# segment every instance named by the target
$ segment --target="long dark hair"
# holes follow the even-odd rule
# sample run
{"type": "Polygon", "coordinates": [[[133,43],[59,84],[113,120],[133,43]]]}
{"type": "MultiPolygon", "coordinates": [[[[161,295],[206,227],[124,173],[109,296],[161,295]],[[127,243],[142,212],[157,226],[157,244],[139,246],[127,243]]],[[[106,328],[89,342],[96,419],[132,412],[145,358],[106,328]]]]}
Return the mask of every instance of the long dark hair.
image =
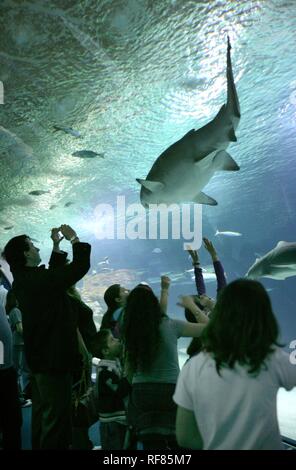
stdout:
{"type": "Polygon", "coordinates": [[[247,366],[250,374],[258,374],[268,355],[274,351],[274,346],[280,346],[277,341],[279,333],[278,325],[274,315],[269,297],[263,286],[258,282],[245,279],[238,279],[221,290],[212,314],[211,320],[202,335],[203,349],[213,355],[218,373],[224,367],[234,368],[236,362],[243,366],[247,366]]]}
{"type": "Polygon", "coordinates": [[[112,319],[114,311],[119,307],[118,302],[115,300],[119,297],[120,293],[120,284],[114,284],[107,288],[107,289],[104,294],[104,300],[107,305],[108,309],[107,310],[103,316],[101,326],[102,329],[114,327],[114,322],[112,319]]]}
{"type": "Polygon", "coordinates": [[[152,289],[147,286],[139,285],[130,292],[128,296],[124,315],[123,332],[125,356],[128,366],[133,372],[138,371],[144,372],[149,371],[153,361],[157,355],[160,341],[160,328],[161,319],[165,316],[162,312],[159,302],[152,289]]]}

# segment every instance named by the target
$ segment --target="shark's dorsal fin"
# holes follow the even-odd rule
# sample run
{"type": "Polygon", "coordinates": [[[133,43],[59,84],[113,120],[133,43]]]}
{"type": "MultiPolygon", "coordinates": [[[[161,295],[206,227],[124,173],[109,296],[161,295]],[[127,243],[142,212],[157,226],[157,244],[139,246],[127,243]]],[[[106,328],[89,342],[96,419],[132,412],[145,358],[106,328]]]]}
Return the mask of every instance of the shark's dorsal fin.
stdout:
{"type": "Polygon", "coordinates": [[[193,202],[200,204],[212,205],[216,205],[218,204],[217,201],[209,196],[202,192],[200,192],[193,200],[193,202]]]}
{"type": "Polygon", "coordinates": [[[163,189],[164,185],[164,184],[160,182],[154,181],[145,180],[137,178],[136,181],[140,184],[146,189],[152,192],[157,192],[163,189]]]}
{"type": "Polygon", "coordinates": [[[217,152],[213,160],[213,164],[214,164],[217,170],[234,171],[238,171],[239,167],[232,157],[229,154],[229,153],[224,150],[220,150],[222,151],[217,152]]]}

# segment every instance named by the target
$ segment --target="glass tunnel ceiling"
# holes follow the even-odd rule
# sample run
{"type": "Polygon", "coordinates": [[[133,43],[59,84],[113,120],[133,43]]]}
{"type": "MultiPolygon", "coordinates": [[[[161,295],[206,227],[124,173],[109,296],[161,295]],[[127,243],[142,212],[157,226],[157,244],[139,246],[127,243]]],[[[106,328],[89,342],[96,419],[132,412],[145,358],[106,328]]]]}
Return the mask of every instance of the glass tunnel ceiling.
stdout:
{"type": "Polygon", "coordinates": [[[245,231],[250,240],[260,237],[255,225],[260,223],[262,233],[284,228],[295,214],[293,201],[296,195],[294,180],[296,166],[295,149],[296,103],[295,58],[296,18],[294,1],[160,1],[131,0],[123,1],[85,0],[17,1],[3,0],[1,4],[1,20],[0,78],[4,86],[4,104],[0,105],[0,246],[4,245],[13,233],[27,233],[39,240],[47,238],[49,228],[63,222],[71,224],[86,238],[92,233],[90,221],[97,203],[115,203],[117,195],[127,195],[130,202],[139,202],[140,187],[134,178],[145,178],[152,164],[161,152],[191,129],[200,127],[213,118],[226,98],[226,64],[227,34],[231,37],[233,70],[243,115],[236,133],[238,140],[227,149],[241,167],[240,172],[218,172],[204,190],[218,201],[218,207],[204,207],[204,214],[213,225],[222,229],[245,231]],[[75,159],[71,153],[85,149],[104,154],[104,158],[75,159]],[[82,134],[82,139],[60,132],[54,132],[53,126],[70,126],[82,134]],[[45,191],[41,196],[28,195],[33,191],[45,191]]]}

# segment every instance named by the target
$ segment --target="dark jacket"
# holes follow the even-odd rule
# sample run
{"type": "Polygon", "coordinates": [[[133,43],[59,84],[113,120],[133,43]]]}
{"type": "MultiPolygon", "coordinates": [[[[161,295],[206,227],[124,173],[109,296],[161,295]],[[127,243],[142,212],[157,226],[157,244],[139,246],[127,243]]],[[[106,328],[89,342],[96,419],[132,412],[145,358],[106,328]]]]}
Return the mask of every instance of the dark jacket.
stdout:
{"type": "Polygon", "coordinates": [[[97,378],[96,383],[98,398],[98,402],[99,418],[101,422],[115,422],[123,424],[126,424],[126,413],[124,400],[128,395],[131,389],[131,386],[126,378],[122,377],[121,367],[119,360],[110,360],[102,359],[99,364],[97,372],[97,378]]]}
{"type": "Polygon", "coordinates": [[[86,274],[90,267],[90,252],[91,248],[89,244],[80,242],[73,245],[73,261],[65,265],[66,253],[52,253],[48,270],[44,266],[36,267],[25,267],[13,272],[14,280],[13,286],[23,317],[23,333],[27,362],[33,373],[44,372],[48,373],[69,372],[76,369],[79,355],[78,350],[77,332],[78,322],[78,311],[73,306],[73,301],[67,293],[67,289],[72,286],[86,274]]]}

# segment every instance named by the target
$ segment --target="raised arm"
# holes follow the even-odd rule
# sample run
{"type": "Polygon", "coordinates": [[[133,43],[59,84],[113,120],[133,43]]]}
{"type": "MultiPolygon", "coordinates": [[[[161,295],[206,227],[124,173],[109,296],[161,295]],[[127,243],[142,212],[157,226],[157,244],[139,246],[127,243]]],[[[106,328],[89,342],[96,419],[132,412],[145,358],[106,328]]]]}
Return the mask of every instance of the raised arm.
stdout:
{"type": "Polygon", "coordinates": [[[198,294],[198,295],[202,295],[206,293],[206,290],[201,268],[200,265],[198,253],[196,250],[191,250],[190,248],[187,250],[192,260],[192,264],[194,268],[195,279],[196,287],[198,294]]]}
{"type": "Polygon", "coordinates": [[[49,268],[52,269],[57,268],[66,264],[67,258],[67,253],[61,250],[60,249],[60,243],[64,238],[64,236],[61,236],[59,232],[60,232],[60,228],[52,228],[51,231],[51,238],[53,242],[53,248],[51,256],[49,262],[49,268]]]}
{"type": "Polygon", "coordinates": [[[168,296],[170,284],[170,278],[166,276],[161,276],[161,285],[160,304],[161,309],[166,315],[167,311],[168,301],[168,296]]]}
{"type": "Polygon", "coordinates": [[[203,238],[205,248],[209,253],[212,259],[213,264],[215,271],[217,282],[217,292],[218,292],[223,288],[225,287],[227,283],[223,267],[219,259],[215,248],[212,242],[206,238],[203,238]]]}
{"type": "Polygon", "coordinates": [[[178,305],[187,309],[193,314],[198,324],[207,324],[209,320],[207,316],[203,312],[195,303],[192,296],[180,296],[180,301],[179,299],[178,305]]]}
{"type": "MultiPolygon", "coordinates": [[[[35,290],[42,289],[48,290],[49,288],[54,291],[54,289],[67,289],[72,286],[82,278],[88,271],[90,267],[90,254],[91,248],[89,244],[80,242],[75,231],[69,225],[61,225],[59,230],[65,239],[71,242],[73,250],[73,259],[71,263],[65,265],[65,261],[60,260],[58,265],[53,266],[58,269],[38,270],[38,275],[37,277],[35,271],[29,274],[32,278],[32,282],[35,282],[35,290]]],[[[53,252],[54,256],[62,257],[60,253],[53,252]]]]}

